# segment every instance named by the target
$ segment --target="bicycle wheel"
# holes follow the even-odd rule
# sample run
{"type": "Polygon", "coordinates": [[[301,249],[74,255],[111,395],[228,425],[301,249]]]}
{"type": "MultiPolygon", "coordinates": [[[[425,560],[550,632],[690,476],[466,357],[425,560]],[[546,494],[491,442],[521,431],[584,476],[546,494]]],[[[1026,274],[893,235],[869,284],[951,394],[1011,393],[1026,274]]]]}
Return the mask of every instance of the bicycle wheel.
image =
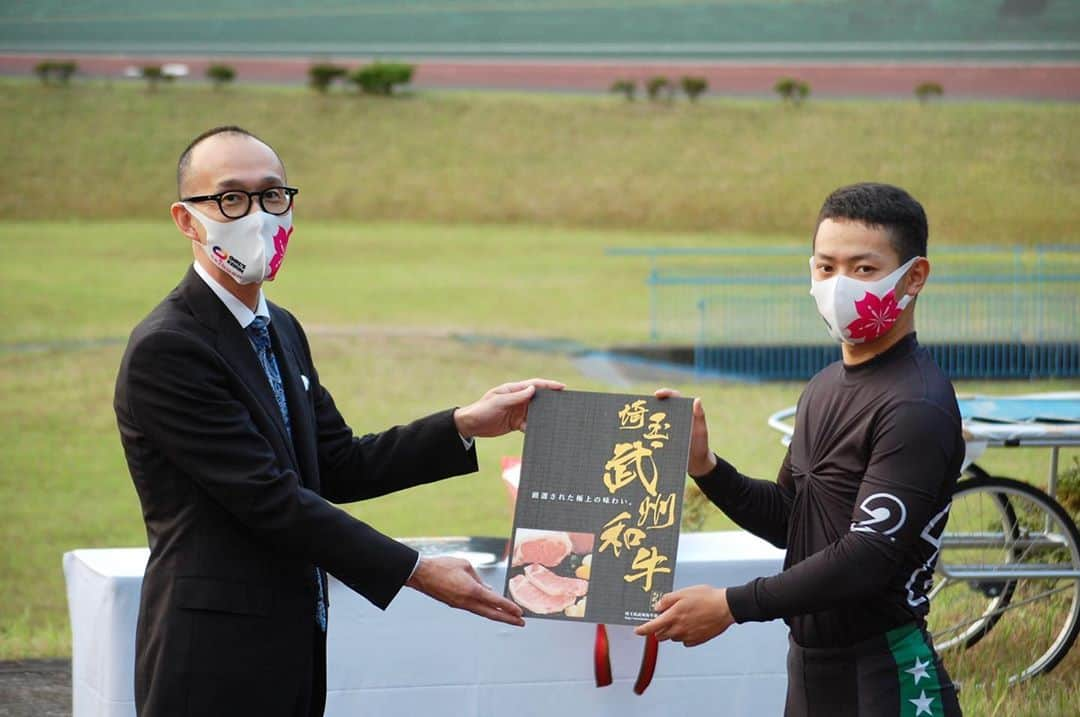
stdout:
{"type": "Polygon", "coordinates": [[[992,479],[976,466],[972,466],[975,479],[959,482],[954,492],[949,520],[942,537],[942,545],[933,586],[928,594],[932,609],[930,626],[938,652],[974,647],[1000,619],[1015,590],[1017,581],[990,577],[978,580],[954,580],[946,575],[949,561],[995,565],[1002,563],[1015,563],[1020,557],[1019,549],[1007,547],[1019,539],[1019,524],[1011,503],[1006,494],[993,491],[987,482],[992,479]],[[1003,539],[992,544],[973,542],[970,528],[1001,535],[1003,539]],[[962,540],[965,547],[960,554],[962,540]]]}
{"type": "Polygon", "coordinates": [[[1050,671],[1068,652],[1080,629],[1080,536],[1074,523],[1059,505],[1039,489],[1014,479],[983,477],[960,481],[954,493],[950,516],[944,532],[933,586],[929,593],[932,602],[927,626],[954,679],[983,678],[997,674],[1014,683],[1050,671]]]}

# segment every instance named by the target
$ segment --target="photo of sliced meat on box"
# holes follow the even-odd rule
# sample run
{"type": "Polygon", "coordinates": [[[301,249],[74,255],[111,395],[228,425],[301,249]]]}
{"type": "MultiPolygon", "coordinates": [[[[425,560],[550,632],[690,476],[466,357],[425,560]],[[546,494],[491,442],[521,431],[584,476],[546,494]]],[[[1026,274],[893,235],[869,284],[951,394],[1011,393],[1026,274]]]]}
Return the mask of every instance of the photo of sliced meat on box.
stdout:
{"type": "Polygon", "coordinates": [[[584,617],[588,590],[593,547],[595,540],[593,534],[529,529],[520,529],[516,532],[508,587],[511,598],[527,611],[539,615],[549,615],[561,613],[567,617],[584,617]]]}

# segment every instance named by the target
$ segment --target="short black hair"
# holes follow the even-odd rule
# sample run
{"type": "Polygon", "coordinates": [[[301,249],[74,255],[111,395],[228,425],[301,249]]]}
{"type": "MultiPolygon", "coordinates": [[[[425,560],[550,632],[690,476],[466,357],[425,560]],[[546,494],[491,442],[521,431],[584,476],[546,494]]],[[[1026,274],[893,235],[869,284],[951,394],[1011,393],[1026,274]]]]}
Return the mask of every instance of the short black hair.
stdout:
{"type": "Polygon", "coordinates": [[[891,244],[903,264],[915,256],[927,256],[928,223],[923,206],[903,189],[889,184],[865,182],[842,187],[832,192],[826,199],[819,213],[815,230],[815,239],[818,226],[826,219],[853,220],[872,227],[887,229],[891,244]]]}
{"type": "MultiPolygon", "coordinates": [[[[276,151],[267,142],[248,130],[235,125],[223,125],[206,130],[194,138],[187,146],[179,156],[176,174],[178,197],[183,198],[182,185],[190,165],[190,156],[195,147],[203,141],[211,137],[221,134],[232,134],[250,137],[268,146],[277,155],[276,151]]],[[[281,161],[279,156],[277,160],[281,161]]]]}

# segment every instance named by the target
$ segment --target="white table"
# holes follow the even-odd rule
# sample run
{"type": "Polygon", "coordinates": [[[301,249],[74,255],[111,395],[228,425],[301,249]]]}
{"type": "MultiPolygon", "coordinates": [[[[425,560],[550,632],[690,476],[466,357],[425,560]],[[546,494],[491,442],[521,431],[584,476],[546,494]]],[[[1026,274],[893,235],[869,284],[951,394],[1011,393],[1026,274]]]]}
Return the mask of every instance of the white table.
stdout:
{"type": "MultiPolygon", "coordinates": [[[[594,625],[532,619],[524,629],[506,627],[448,607],[405,588],[384,614],[331,578],[331,625],[328,637],[328,717],[364,715],[530,716],[677,715],[720,706],[726,715],[769,715],[782,713],[785,690],[786,627],[780,622],[740,625],[705,645],[690,649],[669,642],[661,646],[655,678],[643,697],[632,693],[644,640],[633,635],[630,627],[609,627],[614,684],[601,690],[595,687],[592,662],[594,625]]],[[[63,557],[73,635],[73,717],[133,717],[134,637],[142,575],[148,555],[147,549],[72,550],[63,557]]],[[[784,553],[745,532],[683,534],[680,542],[676,588],[695,584],[732,585],[779,571],[784,553]]],[[[500,590],[505,580],[505,564],[479,568],[482,578],[500,590]]]]}

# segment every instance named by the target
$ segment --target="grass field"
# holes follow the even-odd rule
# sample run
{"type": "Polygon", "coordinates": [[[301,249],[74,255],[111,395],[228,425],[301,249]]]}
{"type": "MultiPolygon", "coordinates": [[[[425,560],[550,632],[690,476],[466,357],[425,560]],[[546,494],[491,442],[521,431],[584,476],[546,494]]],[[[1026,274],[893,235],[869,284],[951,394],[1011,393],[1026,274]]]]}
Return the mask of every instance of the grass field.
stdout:
{"type": "Polygon", "coordinates": [[[0,217],[20,219],[155,219],[174,192],[175,157],[191,137],[215,124],[236,123],[264,136],[286,159],[291,181],[302,189],[297,208],[307,216],[326,220],[512,223],[664,231],[710,231],[803,237],[826,194],[839,185],[871,178],[903,185],[926,203],[934,241],[953,244],[1075,241],[1080,205],[1075,201],[1080,181],[1080,109],[1073,105],[949,103],[923,107],[913,101],[870,103],[812,100],[802,108],[782,107],[778,102],[717,100],[693,105],[628,104],[613,97],[561,97],[490,94],[425,94],[389,102],[337,93],[323,98],[304,88],[269,89],[239,86],[217,94],[205,87],[178,86],[147,94],[138,85],[80,86],[57,92],[24,81],[0,83],[0,157],[6,170],[0,178],[0,217]]]}
{"type": "MultiPolygon", "coordinates": [[[[182,277],[191,249],[167,221],[173,157],[188,137],[207,125],[226,120],[249,124],[278,143],[304,193],[288,263],[267,294],[293,310],[308,327],[322,378],[357,431],[375,430],[476,396],[495,382],[536,374],[566,380],[573,388],[613,390],[609,385],[581,378],[569,357],[461,342],[453,333],[569,339],[597,347],[647,338],[646,264],[640,259],[603,256],[609,246],[732,246],[755,242],[800,244],[827,188],[869,174],[922,187],[931,211],[958,241],[1075,241],[1077,155],[1071,144],[1077,110],[1058,106],[945,105],[925,109],[898,105],[823,104],[799,114],[764,103],[713,103],[699,108],[628,107],[601,99],[446,95],[381,104],[349,97],[314,98],[299,90],[238,90],[221,95],[175,87],[154,97],[126,89],[53,93],[19,83],[1,85],[3,175],[0,179],[0,308],[6,324],[0,351],[0,565],[0,659],[70,654],[70,641],[60,560],[66,549],[145,544],[138,503],[124,464],[110,401],[125,334],[182,277]],[[950,140],[922,146],[924,122],[950,140]],[[754,141],[767,162],[755,167],[744,143],[754,141]],[[847,132],[852,157],[836,152],[840,130],[847,132]],[[865,163],[882,142],[882,163],[865,163]],[[673,233],[678,228],[713,228],[709,233],[673,233]],[[899,124],[883,129],[879,121],[895,114],[899,124]],[[954,175],[937,171],[947,161],[959,168],[954,175]],[[355,222],[356,217],[414,220],[355,222]],[[637,231],[569,226],[640,227],[637,231]],[[283,101],[290,111],[277,115],[271,109],[283,101]]],[[[499,457],[520,452],[520,435],[481,442],[481,473],[349,508],[393,535],[507,534],[512,516],[498,474],[499,457]]],[[[689,383],[678,387],[705,400],[716,448],[748,474],[772,477],[783,454],[777,435],[764,426],[769,413],[796,401],[801,385],[689,383]]],[[[1077,650],[1052,676],[1010,691],[999,684],[969,687],[963,697],[969,714],[1064,714],[1080,700],[1077,650]]],[[[992,453],[983,464],[993,472],[1044,483],[1047,455],[1033,449],[992,453]]],[[[960,391],[997,392],[1080,389],[1080,382],[960,384],[960,391]]],[[[717,530],[730,525],[714,510],[704,528],[717,530]]]]}
{"type": "MultiPolygon", "coordinates": [[[[612,390],[611,386],[581,378],[568,357],[465,344],[449,336],[450,330],[518,336],[566,336],[600,345],[607,340],[642,339],[645,333],[644,265],[631,259],[602,258],[602,247],[629,241],[739,243],[746,237],[655,235],[502,227],[324,224],[300,224],[286,268],[267,293],[292,308],[309,327],[323,378],[358,431],[369,431],[472,398],[491,385],[512,377],[541,374],[562,379],[577,389],[612,390]]],[[[188,245],[165,224],[4,223],[5,262],[0,269],[0,298],[10,328],[0,351],[0,455],[6,456],[0,482],[0,537],[7,549],[0,554],[0,658],[66,654],[71,649],[59,556],[76,547],[140,545],[146,543],[139,511],[116,434],[110,398],[124,334],[178,279],[190,255],[188,245]]],[[[393,535],[507,534],[512,518],[498,472],[499,457],[520,452],[520,436],[482,442],[480,474],[357,505],[349,509],[393,535]]],[[[796,401],[799,384],[686,384],[679,387],[706,400],[716,448],[751,475],[773,476],[784,451],[764,420],[773,411],[796,401]]],[[[1045,453],[1018,449],[991,456],[986,464],[993,472],[1045,481],[1045,453]]],[[[1075,382],[963,384],[959,390],[1011,392],[1080,388],[1075,382]]],[[[1031,688],[1050,698],[1080,694],[1075,672],[1060,671],[1031,688]]],[[[705,529],[731,527],[717,511],[711,511],[705,529]]],[[[991,700],[1004,688],[989,687],[991,700]]],[[[630,390],[651,391],[651,383],[630,390]]]]}

